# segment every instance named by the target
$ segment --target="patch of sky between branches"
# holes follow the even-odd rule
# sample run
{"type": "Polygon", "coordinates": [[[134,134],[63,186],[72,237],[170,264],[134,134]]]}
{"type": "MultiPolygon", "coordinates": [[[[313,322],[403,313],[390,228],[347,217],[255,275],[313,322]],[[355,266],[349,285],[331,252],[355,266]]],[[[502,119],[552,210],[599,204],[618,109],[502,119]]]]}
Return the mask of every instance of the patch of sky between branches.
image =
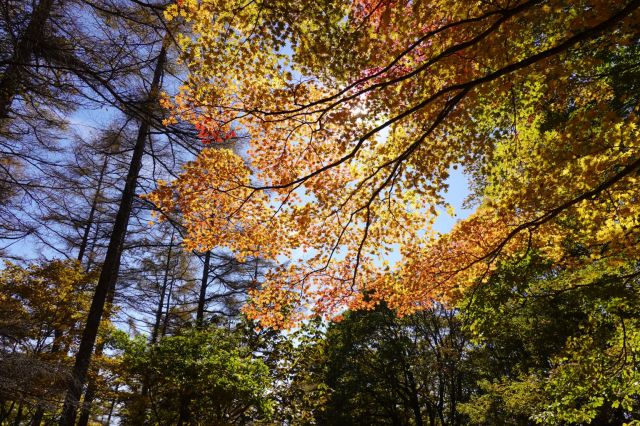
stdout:
{"type": "MultiPolygon", "coordinates": [[[[433,230],[438,233],[443,234],[449,233],[457,222],[464,219],[473,213],[474,209],[464,207],[464,201],[470,194],[469,181],[467,176],[459,165],[456,169],[450,166],[449,173],[449,177],[445,182],[448,188],[443,194],[445,202],[453,208],[452,215],[443,206],[437,206],[438,215],[433,225],[433,230]]],[[[391,248],[390,253],[380,257],[381,265],[383,258],[391,268],[402,260],[400,253],[398,244],[394,244],[391,248]]]]}

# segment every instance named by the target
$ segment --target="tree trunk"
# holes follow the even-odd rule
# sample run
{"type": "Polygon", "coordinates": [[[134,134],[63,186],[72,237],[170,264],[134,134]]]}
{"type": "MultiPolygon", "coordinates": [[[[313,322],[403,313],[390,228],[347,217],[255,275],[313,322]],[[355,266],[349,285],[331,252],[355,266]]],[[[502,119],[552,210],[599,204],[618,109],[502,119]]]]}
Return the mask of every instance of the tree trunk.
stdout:
{"type": "MultiPolygon", "coordinates": [[[[142,162],[146,140],[148,136],[150,127],[150,120],[148,116],[141,121],[129,169],[104,262],[89,312],[72,372],[72,377],[69,383],[59,424],[63,426],[73,426],[75,421],[78,406],[83,386],[85,382],[100,323],[109,291],[114,285],[118,275],[121,260],[122,248],[135,195],[135,190],[142,162]]],[[[156,101],[159,93],[165,60],[168,37],[165,37],[157,62],[147,102],[150,108],[156,101]]]]}
{"type": "MultiPolygon", "coordinates": [[[[113,413],[117,400],[117,395],[116,398],[115,396],[111,402],[111,403],[107,418],[106,425],[109,426],[110,424],[113,413]]],[[[116,395],[119,388],[119,384],[117,384],[115,388],[116,395]]]]}
{"type": "MultiPolygon", "coordinates": [[[[4,399],[2,402],[2,407],[1,405],[2,410],[0,410],[0,421],[4,421],[4,420],[9,418],[12,412],[15,405],[15,401],[11,401],[11,403],[6,411],[4,409],[4,399]]],[[[0,423],[0,424],[4,424],[2,423],[0,423]]]]}
{"type": "Polygon", "coordinates": [[[31,422],[31,426],[40,426],[41,423],[44,416],[44,408],[40,405],[38,405],[35,412],[31,422]]]}
{"type": "MultiPolygon", "coordinates": [[[[91,406],[95,397],[96,391],[96,387],[95,380],[90,379],[85,392],[78,421],[76,426],[87,426],[90,416],[91,410],[91,406]]],[[[99,355],[99,350],[102,345],[98,345],[100,346],[96,349],[96,355],[99,355]]]]}
{"type": "Polygon", "coordinates": [[[173,290],[174,279],[172,278],[169,284],[169,289],[167,293],[167,298],[166,309],[164,318],[163,323],[162,330],[160,335],[161,337],[166,335],[169,318],[170,308],[171,304],[172,288],[173,290]]]}
{"type": "Polygon", "coordinates": [[[169,272],[172,252],[174,241],[174,231],[172,231],[170,244],[167,256],[167,259],[165,267],[165,272],[161,289],[160,298],[158,306],[156,311],[156,315],[151,337],[151,344],[155,344],[157,341],[158,333],[159,333],[162,316],[162,312],[164,305],[164,299],[166,294],[167,288],[169,281],[169,272]]]}
{"type": "Polygon", "coordinates": [[[205,306],[206,294],[208,283],[209,276],[210,258],[211,252],[207,251],[205,255],[202,278],[196,315],[196,321],[197,327],[202,328],[204,324],[204,312],[205,306]]]}
{"type": "Polygon", "coordinates": [[[90,271],[92,266],[93,266],[94,261],[97,242],[100,230],[100,225],[99,221],[96,225],[96,227],[92,240],[91,247],[88,254],[87,263],[85,269],[86,272],[90,271]]]}
{"type": "Polygon", "coordinates": [[[436,415],[435,411],[431,410],[428,411],[429,421],[429,425],[432,426],[436,426],[436,415]]]}
{"type": "Polygon", "coordinates": [[[13,425],[15,426],[19,426],[22,420],[23,408],[23,403],[24,402],[20,401],[14,421],[13,425]]]}
{"type": "MultiPolygon", "coordinates": [[[[62,330],[58,329],[54,329],[54,338],[51,349],[50,353],[55,354],[63,350],[66,352],[68,349],[68,345],[62,346],[61,341],[63,334],[62,330]]],[[[31,426],[39,426],[41,423],[44,416],[45,410],[42,403],[38,403],[36,406],[36,410],[32,418],[31,422],[31,426]]]]}
{"type": "Polygon", "coordinates": [[[188,422],[189,420],[188,405],[187,398],[183,395],[180,399],[179,416],[177,424],[177,426],[181,426],[188,422]]]}
{"type": "MultiPolygon", "coordinates": [[[[88,381],[87,389],[86,389],[82,403],[80,417],[78,420],[77,426],[87,426],[90,416],[92,404],[96,395],[96,385],[94,377],[90,377],[88,381]]],[[[109,290],[105,304],[107,311],[107,317],[104,318],[108,320],[111,310],[111,308],[114,302],[115,296],[116,285],[115,281],[109,290]]],[[[102,341],[96,346],[95,355],[100,357],[103,353],[106,342],[102,341]]],[[[100,372],[97,369],[96,375],[100,372]]],[[[122,252],[122,247],[120,249],[122,252]]]]}
{"type": "Polygon", "coordinates": [[[440,420],[442,424],[445,424],[444,411],[444,402],[446,389],[445,388],[445,382],[444,384],[445,379],[440,372],[438,375],[438,380],[439,384],[438,389],[438,394],[437,413],[440,420]]]}
{"type": "Polygon", "coordinates": [[[418,392],[416,384],[415,379],[412,372],[406,366],[407,370],[406,372],[411,392],[409,397],[412,410],[414,413],[414,417],[416,422],[416,426],[423,426],[423,422],[420,405],[419,403],[418,392]]]}
{"type": "MultiPolygon", "coordinates": [[[[164,305],[164,300],[169,280],[171,262],[171,258],[174,240],[175,229],[172,233],[166,261],[163,282],[161,289],[160,300],[156,311],[156,315],[150,341],[151,345],[155,344],[157,342],[164,305]]],[[[146,373],[142,380],[141,399],[141,403],[137,415],[136,422],[141,423],[144,421],[148,404],[147,401],[149,392],[150,380],[149,376],[146,373]]]]}
{"type": "Polygon", "coordinates": [[[80,263],[82,263],[84,256],[88,243],[90,231],[94,220],[95,214],[97,207],[102,185],[105,172],[107,167],[108,161],[108,157],[106,154],[100,171],[100,172],[96,190],[94,195],[81,242],[79,249],[78,258],[77,258],[80,263]]]}

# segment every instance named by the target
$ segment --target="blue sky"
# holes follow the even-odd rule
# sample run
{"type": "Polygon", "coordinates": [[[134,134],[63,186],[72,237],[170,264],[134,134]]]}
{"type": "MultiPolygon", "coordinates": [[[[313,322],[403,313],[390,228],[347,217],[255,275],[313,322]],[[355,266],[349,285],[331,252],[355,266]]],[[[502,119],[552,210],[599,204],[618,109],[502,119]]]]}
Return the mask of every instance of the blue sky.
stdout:
{"type": "Polygon", "coordinates": [[[457,170],[450,169],[450,176],[447,182],[449,185],[449,190],[445,194],[445,200],[454,207],[456,215],[453,217],[449,216],[443,209],[439,209],[440,214],[435,223],[434,228],[437,232],[444,233],[448,232],[458,220],[464,219],[472,213],[474,209],[465,209],[462,205],[470,193],[467,177],[459,167],[457,170]]]}

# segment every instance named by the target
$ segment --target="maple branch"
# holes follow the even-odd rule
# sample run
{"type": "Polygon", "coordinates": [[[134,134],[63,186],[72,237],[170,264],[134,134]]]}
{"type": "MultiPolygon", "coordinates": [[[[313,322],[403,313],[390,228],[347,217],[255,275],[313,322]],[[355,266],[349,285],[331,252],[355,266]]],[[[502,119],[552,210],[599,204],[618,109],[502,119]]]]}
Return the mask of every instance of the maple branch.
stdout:
{"type": "Polygon", "coordinates": [[[582,201],[590,199],[595,199],[598,195],[629,175],[640,170],[640,157],[633,162],[624,167],[623,169],[591,190],[583,193],[575,198],[571,199],[549,211],[535,219],[519,225],[511,231],[507,235],[492,251],[478,259],[475,263],[488,259],[493,260],[497,257],[506,244],[520,232],[527,229],[537,227],[557,217],[560,213],[582,201]]]}
{"type": "Polygon", "coordinates": [[[303,176],[289,182],[281,184],[260,186],[250,186],[254,190],[283,189],[306,181],[353,158],[359,151],[367,140],[384,129],[424,108],[447,93],[461,90],[467,92],[483,84],[488,83],[548,58],[561,53],[577,44],[597,37],[635,11],[640,5],[640,0],[632,0],[624,7],[605,20],[596,25],[578,33],[555,46],[517,62],[509,64],[498,70],[479,78],[466,82],[444,87],[424,100],[369,131],[360,137],[351,151],[342,157],[303,176]]]}
{"type": "MultiPolygon", "coordinates": [[[[398,156],[380,165],[375,172],[360,182],[359,188],[381,170],[392,165],[393,169],[381,185],[373,191],[367,203],[352,212],[349,219],[342,229],[327,261],[322,267],[309,272],[299,281],[303,281],[311,274],[326,270],[341,240],[357,214],[363,210],[367,211],[363,234],[356,253],[356,263],[351,281],[354,286],[357,277],[359,265],[371,222],[370,214],[371,205],[377,196],[394,178],[400,164],[412,155],[447,117],[457,104],[461,102],[468,93],[479,85],[490,82],[571,48],[575,44],[596,37],[631,13],[640,6],[640,0],[633,0],[625,7],[604,21],[567,39],[563,42],[542,52],[506,66],[494,72],[474,80],[443,88],[423,101],[363,135],[353,149],[345,156],[305,176],[284,184],[258,187],[250,187],[254,190],[282,189],[302,184],[313,177],[354,157],[366,140],[379,131],[425,107],[440,97],[450,92],[459,91],[456,95],[447,102],[430,127],[398,156]]],[[[538,226],[554,218],[568,208],[581,201],[598,194],[640,167],[639,159],[599,186],[563,204],[532,221],[520,225],[511,231],[503,241],[492,251],[475,259],[464,267],[451,274],[450,278],[480,262],[488,259],[492,261],[497,257],[507,243],[523,230],[538,226]]]]}
{"type": "Polygon", "coordinates": [[[273,115],[287,115],[303,111],[309,108],[335,100],[352,89],[370,80],[383,75],[392,69],[402,59],[431,37],[455,27],[479,22],[496,15],[503,15],[486,30],[474,38],[450,47],[434,57],[410,73],[396,78],[375,84],[337,101],[322,110],[327,111],[332,109],[339,104],[356,98],[370,91],[392,85],[412,77],[426,70],[430,65],[444,58],[471,46],[485,38],[511,17],[541,2],[543,0],[531,0],[509,9],[500,9],[492,11],[477,17],[462,20],[447,24],[426,33],[403,51],[388,64],[380,70],[368,76],[361,78],[350,84],[334,94],[303,105],[295,109],[274,111],[249,110],[250,113],[256,113],[268,116],[273,115]]]}
{"type": "MultiPolygon", "coordinates": [[[[574,198],[569,200],[553,209],[549,210],[542,215],[530,221],[520,224],[508,233],[506,237],[501,240],[496,247],[484,255],[477,258],[473,261],[468,263],[463,267],[451,272],[445,280],[441,281],[441,284],[451,279],[456,275],[468,269],[481,262],[487,261],[487,269],[479,281],[482,282],[488,273],[490,264],[495,261],[507,244],[521,232],[525,230],[530,230],[550,221],[555,218],[567,209],[585,200],[594,199],[601,193],[607,190],[621,180],[635,172],[640,171],[640,158],[638,158],[610,178],[589,191],[585,192],[574,198]]],[[[473,295],[470,300],[469,305],[473,302],[473,295]]]]}

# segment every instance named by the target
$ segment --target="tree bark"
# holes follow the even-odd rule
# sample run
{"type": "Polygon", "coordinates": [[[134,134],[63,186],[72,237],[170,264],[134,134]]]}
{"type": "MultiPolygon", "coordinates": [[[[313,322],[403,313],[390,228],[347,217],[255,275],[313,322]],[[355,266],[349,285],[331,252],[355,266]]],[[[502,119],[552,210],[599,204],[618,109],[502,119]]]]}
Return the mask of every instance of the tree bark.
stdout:
{"type": "MultiPolygon", "coordinates": [[[[72,372],[72,377],[69,383],[59,424],[63,426],[74,426],[78,405],[87,374],[99,327],[108,293],[115,284],[118,274],[121,260],[122,248],[135,195],[135,190],[142,162],[146,140],[148,136],[150,127],[150,119],[148,115],[142,119],[139,129],[125,185],[104,261],[89,312],[72,372]]],[[[157,100],[160,89],[169,37],[165,37],[157,61],[147,101],[150,108],[157,100]]]]}
{"type": "Polygon", "coordinates": [[[79,249],[78,257],[77,258],[80,263],[82,263],[86,249],[88,245],[89,236],[91,228],[93,224],[95,213],[97,209],[98,201],[100,193],[102,186],[104,175],[107,167],[108,161],[108,157],[106,154],[100,171],[100,172],[96,190],[93,198],[90,210],[79,249]]]}
{"type": "Polygon", "coordinates": [[[41,423],[44,416],[44,409],[42,406],[38,405],[31,421],[31,426],[40,426],[41,423]]]}
{"type": "MultiPolygon", "coordinates": [[[[83,400],[79,418],[76,426],[87,426],[90,416],[92,403],[95,398],[96,392],[96,387],[95,380],[90,379],[85,392],[83,400]]],[[[104,345],[99,345],[96,349],[96,355],[100,355],[102,352],[102,346],[104,345]]]]}
{"type": "Polygon", "coordinates": [[[167,299],[166,308],[161,334],[160,332],[160,337],[165,336],[166,334],[169,320],[169,316],[171,303],[171,299],[174,281],[174,279],[171,279],[169,285],[169,289],[167,293],[167,299]]]}
{"type": "MultiPolygon", "coordinates": [[[[96,395],[96,385],[94,377],[90,377],[88,381],[87,389],[86,389],[82,403],[80,416],[78,420],[77,426],[87,426],[90,417],[91,407],[96,395]]],[[[115,298],[115,281],[114,284],[109,290],[105,304],[107,308],[107,319],[115,298]]],[[[100,357],[103,353],[106,342],[102,341],[96,346],[95,355],[100,357]]],[[[96,374],[100,373],[96,370],[96,374]]],[[[122,246],[120,250],[122,251],[122,246]]]]}
{"type": "Polygon", "coordinates": [[[409,384],[411,390],[411,394],[409,395],[411,407],[414,413],[414,417],[416,422],[416,426],[423,426],[423,420],[418,396],[418,392],[416,384],[415,379],[412,372],[407,368],[407,376],[409,384]]]}
{"type": "Polygon", "coordinates": [[[209,274],[210,260],[211,252],[207,251],[205,254],[204,264],[200,290],[196,315],[196,321],[197,327],[202,328],[204,324],[204,313],[206,297],[206,293],[208,284],[209,274]]]}
{"type": "Polygon", "coordinates": [[[183,395],[180,399],[179,415],[178,419],[177,426],[182,426],[189,421],[188,405],[187,398],[183,395]]]}
{"type": "MultiPolygon", "coordinates": [[[[162,313],[164,306],[164,300],[169,280],[172,253],[175,229],[172,234],[166,261],[163,282],[161,289],[160,299],[157,307],[154,325],[153,327],[150,342],[153,346],[157,341],[161,323],[162,313]]],[[[140,423],[144,421],[148,404],[148,398],[150,382],[149,376],[146,373],[142,380],[141,399],[141,403],[137,415],[136,421],[140,423]]],[[[77,425],[80,426],[87,426],[85,425],[77,425]]]]}
{"type": "Polygon", "coordinates": [[[100,222],[96,223],[96,228],[94,234],[92,238],[91,247],[89,250],[86,267],[85,266],[85,271],[90,271],[92,266],[93,266],[94,261],[97,242],[100,230],[100,222]]]}
{"type": "Polygon", "coordinates": [[[24,402],[20,401],[17,411],[16,417],[15,417],[13,425],[15,426],[19,426],[22,420],[23,408],[23,403],[24,402]]]}
{"type": "Polygon", "coordinates": [[[1,405],[2,410],[0,410],[0,421],[2,421],[9,418],[12,412],[15,405],[15,401],[11,401],[11,403],[6,411],[4,409],[4,405],[5,401],[3,399],[2,403],[2,407],[1,405]]]}
{"type": "Polygon", "coordinates": [[[161,289],[160,298],[156,312],[155,320],[154,325],[152,332],[151,339],[151,345],[155,344],[157,341],[159,331],[162,317],[162,312],[164,305],[164,300],[166,293],[169,280],[169,272],[172,253],[173,246],[174,242],[174,231],[172,231],[171,238],[165,268],[165,272],[161,289]]]}
{"type": "MultiPolygon", "coordinates": [[[[113,399],[111,402],[110,408],[108,413],[106,425],[108,426],[110,425],[113,413],[117,400],[117,396],[113,398],[113,399]]],[[[119,384],[117,384],[115,390],[117,392],[119,388],[119,384]]]]}
{"type": "MultiPolygon", "coordinates": [[[[80,416],[77,423],[77,426],[87,426],[89,421],[92,404],[96,395],[96,385],[94,377],[89,377],[88,382],[81,405],[80,416]]],[[[108,291],[105,306],[108,312],[109,312],[115,298],[115,291],[116,283],[115,281],[108,291]]],[[[96,347],[94,352],[96,356],[101,356],[104,350],[105,344],[104,342],[100,342],[96,347]]],[[[122,251],[122,245],[119,250],[122,251]]],[[[100,372],[97,370],[96,374],[100,372]]],[[[107,319],[109,314],[107,313],[107,319]]]]}

